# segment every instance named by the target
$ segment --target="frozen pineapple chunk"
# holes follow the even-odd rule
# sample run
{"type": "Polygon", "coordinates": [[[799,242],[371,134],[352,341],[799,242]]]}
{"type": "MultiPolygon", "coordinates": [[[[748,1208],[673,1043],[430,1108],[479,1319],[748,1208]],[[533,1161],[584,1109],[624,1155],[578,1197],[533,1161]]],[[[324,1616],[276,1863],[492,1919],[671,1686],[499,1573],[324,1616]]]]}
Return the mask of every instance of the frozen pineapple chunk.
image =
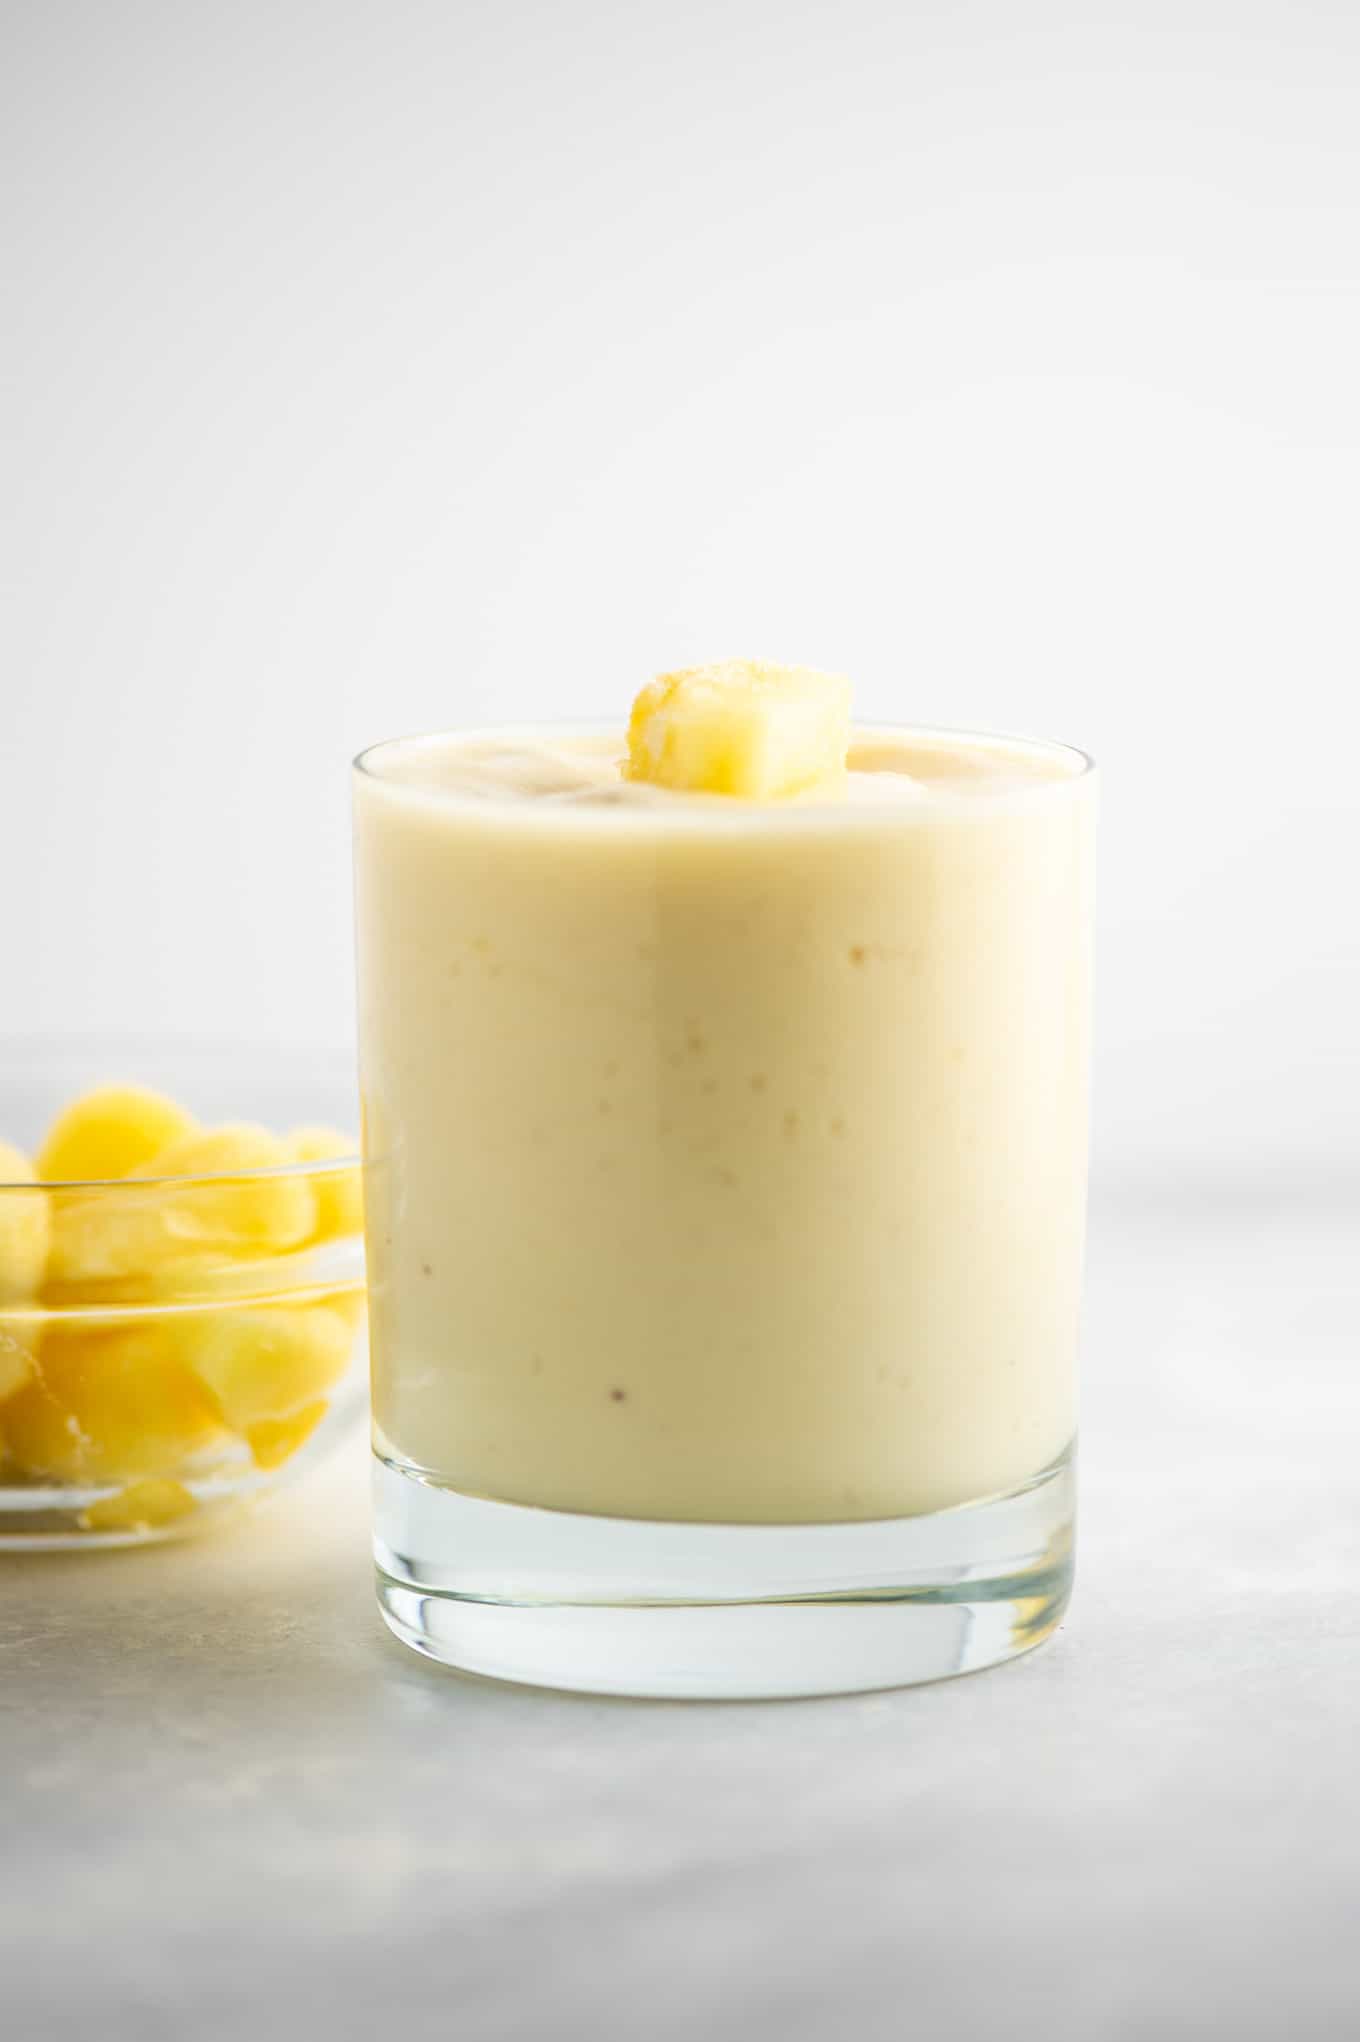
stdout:
{"type": "Polygon", "coordinates": [[[49,1247],[50,1211],[47,1193],[35,1187],[35,1170],[22,1151],[0,1140],[0,1304],[12,1303],[34,1296],[42,1281],[49,1247]]]}
{"type": "Polygon", "coordinates": [[[347,1316],[326,1304],[256,1306],[200,1315],[200,1324],[189,1330],[183,1352],[198,1381],[210,1392],[226,1423],[235,1431],[246,1433],[258,1423],[288,1418],[332,1388],[348,1365],[355,1341],[347,1316]]]}
{"type": "Polygon", "coordinates": [[[283,1170],[290,1160],[283,1143],[263,1128],[241,1125],[194,1131],[172,1143],[138,1168],[117,1189],[56,1191],[48,1279],[57,1288],[89,1283],[164,1291],[173,1286],[177,1274],[227,1258],[278,1254],[294,1249],[312,1237],[318,1220],[315,1194],[306,1176],[250,1174],[283,1170]]]}
{"type": "Polygon", "coordinates": [[[179,1358],[180,1329],[172,1315],[151,1324],[48,1325],[40,1350],[38,1373],[3,1406],[4,1435],[13,1458],[30,1474],[69,1482],[119,1480],[176,1475],[187,1461],[214,1447],[230,1444],[214,1401],[179,1358]]]}
{"type": "Polygon", "coordinates": [[[150,1478],[129,1485],[91,1506],[80,1514],[80,1523],[85,1529],[147,1531],[180,1519],[192,1513],[196,1507],[194,1495],[178,1481],[165,1478],[150,1478]]]}
{"type": "MultiPolygon", "coordinates": [[[[360,1233],[363,1225],[361,1174],[358,1168],[319,1172],[311,1181],[317,1207],[316,1234],[321,1239],[342,1238],[360,1233]]],[[[325,1164],[356,1153],[355,1139],[323,1126],[307,1126],[293,1130],[283,1142],[290,1161],[325,1164]]]]}
{"type": "Polygon", "coordinates": [[[140,1178],[223,1178],[223,1182],[186,1185],[181,1192],[167,1186],[164,1192],[173,1233],[181,1240],[256,1252],[280,1252],[299,1245],[311,1236],[316,1224],[315,1194],[305,1176],[251,1174],[283,1170],[293,1159],[281,1139],[259,1125],[239,1124],[196,1131],[169,1145],[132,1174],[140,1178]]]}
{"type": "Polygon", "coordinates": [[[44,1277],[50,1241],[50,1204],[48,1194],[35,1183],[32,1165],[20,1150],[0,1140],[0,1401],[18,1391],[34,1372],[40,1318],[33,1304],[44,1277]]]}
{"type": "Polygon", "coordinates": [[[632,707],[627,778],[668,788],[765,800],[796,795],[843,770],[849,735],[850,683],[842,676],[764,662],[731,660],[662,675],[641,691],[632,707]]]}
{"type": "Polygon", "coordinates": [[[15,1393],[35,1373],[38,1339],[38,1315],[33,1312],[7,1312],[0,1309],[0,1403],[15,1393]]]}
{"type": "Polygon", "coordinates": [[[326,1292],[324,1299],[318,1298],[316,1302],[323,1302],[343,1318],[352,1335],[357,1334],[366,1321],[367,1307],[367,1296],[362,1284],[326,1292]]]}
{"type": "Polygon", "coordinates": [[[42,1180],[91,1181],[119,1178],[149,1162],[153,1156],[193,1130],[194,1118],[169,1098],[143,1087],[112,1085],[92,1090],[66,1107],[49,1130],[37,1158],[37,1174],[42,1180]]]}
{"type": "Polygon", "coordinates": [[[134,1295],[157,1287],[154,1273],[174,1250],[174,1241],[168,1234],[158,1194],[152,1187],[120,1186],[116,1191],[55,1188],[51,1193],[52,1224],[46,1291],[48,1298],[62,1298],[73,1286],[117,1284],[134,1295]]]}
{"type": "Polygon", "coordinates": [[[260,1421],[246,1428],[246,1437],[256,1466],[264,1472],[278,1467],[291,1457],[310,1436],[325,1415],[328,1407],[325,1400],[317,1400],[285,1418],[260,1421]]]}

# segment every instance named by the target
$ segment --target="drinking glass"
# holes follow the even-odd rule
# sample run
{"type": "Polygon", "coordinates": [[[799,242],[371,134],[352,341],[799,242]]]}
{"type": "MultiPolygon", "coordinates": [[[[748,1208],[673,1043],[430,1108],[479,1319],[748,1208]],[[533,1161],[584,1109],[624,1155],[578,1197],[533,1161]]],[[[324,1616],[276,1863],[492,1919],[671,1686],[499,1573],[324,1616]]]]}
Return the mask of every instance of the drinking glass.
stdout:
{"type": "MultiPolygon", "coordinates": [[[[795,1695],[890,1686],[985,1667],[1048,1638],[1066,1608],[1072,1576],[1078,1317],[1086,1175],[1089,931],[1095,782],[1090,760],[1065,745],[927,729],[857,730],[850,765],[909,757],[918,795],[779,803],[469,792],[458,733],[380,744],[357,761],[354,784],[361,1065],[374,1415],[375,1553],[381,1610],[395,1634],[433,1659],[513,1681],[641,1695],[795,1695]]],[[[569,730],[501,732],[506,748],[579,744],[569,730]]]]}

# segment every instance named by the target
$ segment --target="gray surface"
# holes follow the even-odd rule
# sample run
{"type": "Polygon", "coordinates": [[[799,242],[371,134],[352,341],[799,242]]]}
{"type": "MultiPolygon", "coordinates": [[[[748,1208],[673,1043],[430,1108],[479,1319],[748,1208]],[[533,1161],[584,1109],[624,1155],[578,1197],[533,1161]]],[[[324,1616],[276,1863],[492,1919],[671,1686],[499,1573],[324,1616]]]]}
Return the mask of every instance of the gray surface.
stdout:
{"type": "Polygon", "coordinates": [[[494,1687],[432,1669],[385,1637],[370,1600],[359,1452],[230,1538],[130,1554],[0,1564],[0,1798],[5,1826],[0,2022],[9,2037],[191,2042],[290,2035],[492,2038],[853,2037],[1334,2037],[1359,2020],[1360,1389],[1355,1209],[1245,1198],[1212,1214],[1126,1209],[1097,1223],[1092,1247],[1080,1588],[1068,1623],[1049,1647],[1012,1667],[914,1692],[787,1704],[629,1704],[494,1687]]]}

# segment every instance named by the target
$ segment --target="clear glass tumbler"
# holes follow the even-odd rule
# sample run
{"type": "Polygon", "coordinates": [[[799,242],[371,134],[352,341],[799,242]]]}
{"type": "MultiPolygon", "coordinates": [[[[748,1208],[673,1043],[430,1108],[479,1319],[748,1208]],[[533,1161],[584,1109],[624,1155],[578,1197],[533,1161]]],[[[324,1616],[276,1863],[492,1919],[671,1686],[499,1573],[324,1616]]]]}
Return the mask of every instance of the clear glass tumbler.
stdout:
{"type": "MultiPolygon", "coordinates": [[[[484,1674],[558,1687],[643,1695],[752,1696],[840,1692],[931,1679],[1009,1659],[1049,1636],[1066,1606],[1072,1575],[1077,1328],[1084,1219],[1093,768],[1066,746],[918,729],[857,731],[854,799],[782,803],[470,793],[455,734],[378,745],[355,767],[356,871],[379,1601],[396,1635],[436,1659],[484,1674]],[[908,791],[870,774],[905,763],[908,791]]],[[[500,733],[507,748],[586,741],[542,730],[500,733]]]]}

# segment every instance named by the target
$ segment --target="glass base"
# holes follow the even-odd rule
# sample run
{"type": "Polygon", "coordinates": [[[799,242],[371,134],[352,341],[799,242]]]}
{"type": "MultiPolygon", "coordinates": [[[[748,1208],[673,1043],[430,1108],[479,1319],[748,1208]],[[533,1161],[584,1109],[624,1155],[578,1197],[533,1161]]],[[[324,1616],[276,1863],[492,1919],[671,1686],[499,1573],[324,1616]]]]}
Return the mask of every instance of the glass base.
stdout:
{"type": "Polygon", "coordinates": [[[1065,1611],[1072,1583],[1075,1470],[1071,1452],[1016,1490],[941,1513],[883,1521],[797,1525],[721,1525],[585,1516],[469,1498],[383,1459],[375,1458],[375,1555],[379,1604],[391,1631],[419,1652],[467,1672],[531,1685],[643,1697],[770,1698],[852,1692],[919,1683],[985,1668],[1027,1652],[1050,1635],[1065,1611]]]}

